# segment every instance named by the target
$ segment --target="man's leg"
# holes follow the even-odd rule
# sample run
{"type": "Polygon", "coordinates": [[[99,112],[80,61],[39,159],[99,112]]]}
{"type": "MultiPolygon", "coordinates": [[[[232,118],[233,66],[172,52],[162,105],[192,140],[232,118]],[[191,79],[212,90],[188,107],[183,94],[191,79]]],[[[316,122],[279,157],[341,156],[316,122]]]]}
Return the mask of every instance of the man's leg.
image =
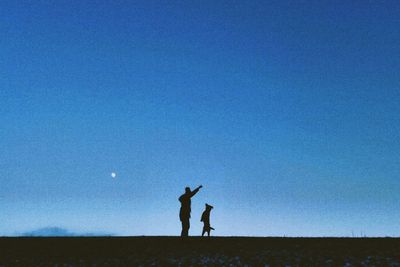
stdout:
{"type": "Polygon", "coordinates": [[[187,233],[185,220],[182,220],[181,223],[182,224],[181,237],[187,236],[187,233]]]}
{"type": "Polygon", "coordinates": [[[188,235],[189,230],[190,226],[189,218],[185,218],[181,221],[182,223],[182,229],[181,236],[183,237],[187,237],[188,235]]]}
{"type": "Polygon", "coordinates": [[[189,236],[190,221],[190,220],[188,217],[185,223],[186,228],[185,229],[185,235],[186,237],[189,236]]]}

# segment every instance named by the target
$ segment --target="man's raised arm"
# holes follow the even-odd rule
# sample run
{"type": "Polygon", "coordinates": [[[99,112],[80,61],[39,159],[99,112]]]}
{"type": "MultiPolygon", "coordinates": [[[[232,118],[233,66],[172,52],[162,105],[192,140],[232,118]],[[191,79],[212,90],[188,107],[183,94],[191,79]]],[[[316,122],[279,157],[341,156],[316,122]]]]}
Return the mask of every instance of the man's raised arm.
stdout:
{"type": "Polygon", "coordinates": [[[202,187],[202,185],[199,186],[191,192],[190,198],[191,197],[193,197],[202,187]]]}

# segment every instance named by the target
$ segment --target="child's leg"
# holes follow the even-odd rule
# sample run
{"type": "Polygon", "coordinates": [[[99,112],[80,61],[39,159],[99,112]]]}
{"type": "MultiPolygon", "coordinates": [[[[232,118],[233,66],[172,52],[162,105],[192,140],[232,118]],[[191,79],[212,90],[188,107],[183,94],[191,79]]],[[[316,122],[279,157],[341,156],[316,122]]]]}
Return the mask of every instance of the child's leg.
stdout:
{"type": "Polygon", "coordinates": [[[206,231],[206,229],[204,225],[202,232],[202,235],[203,237],[206,231]]]}

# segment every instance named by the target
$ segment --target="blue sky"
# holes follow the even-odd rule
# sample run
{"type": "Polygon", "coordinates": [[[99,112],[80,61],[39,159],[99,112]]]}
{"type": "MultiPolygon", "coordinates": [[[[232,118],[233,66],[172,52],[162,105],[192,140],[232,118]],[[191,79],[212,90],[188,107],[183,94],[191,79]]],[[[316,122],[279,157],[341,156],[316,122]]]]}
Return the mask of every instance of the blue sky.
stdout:
{"type": "Polygon", "coordinates": [[[44,227],[60,227],[79,232],[105,232],[120,235],[178,235],[180,231],[178,198],[186,186],[205,186],[192,201],[192,225],[190,233],[196,235],[201,233],[200,215],[206,202],[215,206],[211,219],[216,235],[299,236],[346,236],[363,233],[372,236],[399,236],[400,112],[400,36],[399,1],[137,1],[1,1],[0,6],[0,171],[0,235],[11,235],[44,227]],[[114,171],[118,174],[114,180],[110,174],[114,171]]]}

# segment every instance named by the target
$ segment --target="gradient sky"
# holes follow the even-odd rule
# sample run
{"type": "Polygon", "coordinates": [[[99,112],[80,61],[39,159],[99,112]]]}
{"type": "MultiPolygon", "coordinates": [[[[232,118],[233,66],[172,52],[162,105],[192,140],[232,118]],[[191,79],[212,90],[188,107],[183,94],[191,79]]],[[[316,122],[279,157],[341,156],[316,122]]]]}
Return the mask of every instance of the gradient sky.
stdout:
{"type": "Polygon", "coordinates": [[[192,235],[201,233],[200,215],[206,202],[215,206],[211,216],[216,235],[299,236],[347,236],[364,234],[370,236],[400,236],[400,1],[274,1],[92,1],[0,1],[0,235],[11,235],[43,227],[56,226],[79,232],[110,232],[119,235],[178,235],[180,231],[178,198],[186,186],[205,185],[192,202],[192,235]],[[118,174],[114,180],[110,175],[114,170],[118,174]]]}

